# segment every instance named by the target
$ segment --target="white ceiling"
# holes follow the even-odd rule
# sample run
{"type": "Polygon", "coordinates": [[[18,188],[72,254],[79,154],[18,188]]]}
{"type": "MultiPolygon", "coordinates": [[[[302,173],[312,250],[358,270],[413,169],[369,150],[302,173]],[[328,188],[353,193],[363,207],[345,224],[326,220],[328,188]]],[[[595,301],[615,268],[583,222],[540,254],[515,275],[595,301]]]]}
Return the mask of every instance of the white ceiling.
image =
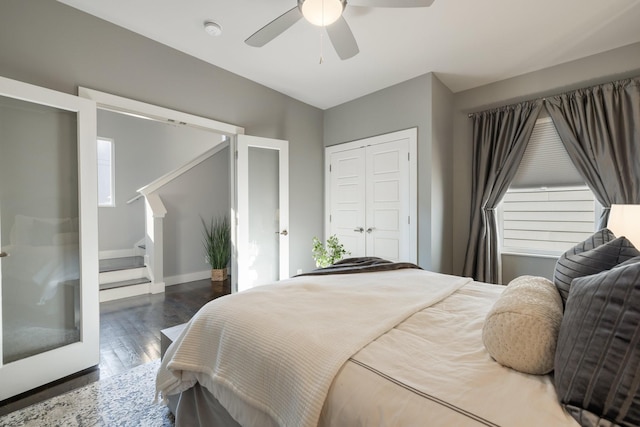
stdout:
{"type": "Polygon", "coordinates": [[[640,0],[435,0],[431,7],[414,9],[346,7],[344,15],[359,45],[360,54],[342,62],[335,53],[324,30],[301,20],[262,48],[249,47],[243,41],[263,26],[297,4],[297,0],[113,0],[107,1],[59,0],[64,3],[157,41],[319,108],[326,109],[428,72],[434,72],[454,93],[640,41],[640,0]],[[204,20],[214,20],[222,26],[223,34],[213,38],[203,30],[204,20]],[[324,62],[319,64],[322,33],[324,62]]]}

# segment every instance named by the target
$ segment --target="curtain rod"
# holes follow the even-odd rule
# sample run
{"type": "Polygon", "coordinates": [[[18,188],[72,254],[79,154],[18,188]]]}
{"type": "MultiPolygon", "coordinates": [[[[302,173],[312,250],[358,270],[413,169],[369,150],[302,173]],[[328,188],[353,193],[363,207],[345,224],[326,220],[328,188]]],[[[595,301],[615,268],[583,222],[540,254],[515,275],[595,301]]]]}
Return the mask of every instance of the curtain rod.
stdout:
{"type": "MultiPolygon", "coordinates": [[[[573,93],[582,90],[586,90],[605,85],[610,84],[617,84],[623,82],[632,82],[637,79],[640,84],[640,76],[633,77],[623,78],[611,81],[584,87],[566,91],[553,95],[548,96],[560,96],[566,94],[573,93]]],[[[543,97],[541,98],[535,98],[527,100],[522,101],[519,103],[526,102],[530,102],[534,100],[540,99],[544,102],[547,98],[543,97]]],[[[483,110],[473,113],[468,113],[468,118],[470,118],[474,115],[482,112],[492,110],[487,108],[487,110],[483,110]]],[[[507,108],[516,105],[517,103],[500,107],[496,107],[496,109],[503,108],[507,108]]]]}
{"type": "Polygon", "coordinates": [[[491,108],[468,114],[468,118],[470,118],[477,114],[482,113],[487,111],[496,110],[500,109],[513,107],[517,105],[522,103],[535,101],[539,100],[544,101],[547,99],[544,97],[540,98],[534,98],[526,100],[521,101],[517,103],[505,105],[493,108],[491,108]]]}

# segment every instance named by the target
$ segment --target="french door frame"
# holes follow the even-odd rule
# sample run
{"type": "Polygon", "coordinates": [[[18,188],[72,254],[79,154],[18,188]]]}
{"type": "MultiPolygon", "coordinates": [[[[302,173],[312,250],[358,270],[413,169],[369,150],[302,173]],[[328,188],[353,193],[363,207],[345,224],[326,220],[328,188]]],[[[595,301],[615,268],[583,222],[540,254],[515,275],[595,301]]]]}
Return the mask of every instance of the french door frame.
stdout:
{"type": "Polygon", "coordinates": [[[237,160],[237,194],[236,198],[237,206],[236,214],[238,222],[236,240],[237,256],[237,279],[234,284],[236,291],[248,289],[245,276],[248,270],[248,261],[244,255],[249,254],[249,222],[244,220],[247,216],[250,209],[249,194],[249,172],[248,151],[250,147],[273,150],[278,152],[279,174],[279,230],[273,230],[279,233],[279,280],[289,278],[289,178],[288,141],[275,139],[264,138],[246,135],[238,135],[236,140],[237,160]]]}
{"type": "MultiPolygon", "coordinates": [[[[97,215],[96,116],[96,106],[95,102],[67,94],[9,79],[0,77],[0,95],[36,104],[44,105],[77,114],[78,179],[80,264],[80,317],[79,321],[80,333],[79,341],[51,350],[5,364],[0,360],[0,401],[99,364],[99,331],[97,215]]],[[[0,292],[0,355],[2,355],[2,296],[0,292]]]]}
{"type": "MultiPolygon", "coordinates": [[[[79,87],[78,92],[80,97],[95,101],[97,108],[119,113],[165,122],[179,123],[183,125],[213,131],[230,137],[230,204],[231,208],[230,217],[232,236],[231,283],[232,292],[238,292],[238,230],[239,224],[237,216],[238,215],[237,184],[238,176],[236,160],[237,141],[238,137],[243,138],[245,131],[243,127],[218,121],[211,119],[139,101],[84,87],[79,87]]],[[[280,241],[287,247],[287,256],[281,256],[280,272],[285,272],[287,277],[289,272],[288,238],[280,241]]],[[[288,183],[288,159],[281,164],[287,165],[282,172],[287,174],[288,183]]],[[[286,224],[288,228],[288,208],[287,210],[286,224]]]]}

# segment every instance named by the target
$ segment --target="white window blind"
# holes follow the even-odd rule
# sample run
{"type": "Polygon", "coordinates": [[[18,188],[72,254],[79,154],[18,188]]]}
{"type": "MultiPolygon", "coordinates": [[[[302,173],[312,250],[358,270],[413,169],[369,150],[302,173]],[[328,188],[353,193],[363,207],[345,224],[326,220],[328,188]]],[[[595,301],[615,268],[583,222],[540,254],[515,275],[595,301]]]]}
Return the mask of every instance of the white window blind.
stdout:
{"type": "Polygon", "coordinates": [[[508,190],[502,202],[502,230],[503,252],[534,254],[559,255],[577,243],[586,239],[594,232],[595,204],[593,193],[587,187],[575,188],[550,188],[508,190]]]}
{"type": "Polygon", "coordinates": [[[562,186],[584,186],[584,181],[573,164],[564,146],[550,117],[546,117],[537,120],[519,168],[510,188],[528,188],[562,186]]]}
{"type": "Polygon", "coordinates": [[[519,253],[533,255],[559,255],[577,243],[584,240],[594,232],[596,213],[596,205],[593,193],[587,186],[570,159],[550,117],[545,117],[537,121],[516,176],[499,207],[499,219],[501,232],[503,253],[519,253]]]}

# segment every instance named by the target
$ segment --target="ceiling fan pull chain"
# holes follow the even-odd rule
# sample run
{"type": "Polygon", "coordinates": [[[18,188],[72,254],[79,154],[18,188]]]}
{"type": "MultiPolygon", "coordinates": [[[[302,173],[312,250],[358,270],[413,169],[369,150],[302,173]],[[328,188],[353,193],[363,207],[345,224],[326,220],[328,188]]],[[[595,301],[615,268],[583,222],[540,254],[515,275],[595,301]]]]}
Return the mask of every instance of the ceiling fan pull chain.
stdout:
{"type": "Polygon", "coordinates": [[[322,27],[320,30],[320,57],[319,64],[321,65],[323,62],[323,36],[322,27]]]}

